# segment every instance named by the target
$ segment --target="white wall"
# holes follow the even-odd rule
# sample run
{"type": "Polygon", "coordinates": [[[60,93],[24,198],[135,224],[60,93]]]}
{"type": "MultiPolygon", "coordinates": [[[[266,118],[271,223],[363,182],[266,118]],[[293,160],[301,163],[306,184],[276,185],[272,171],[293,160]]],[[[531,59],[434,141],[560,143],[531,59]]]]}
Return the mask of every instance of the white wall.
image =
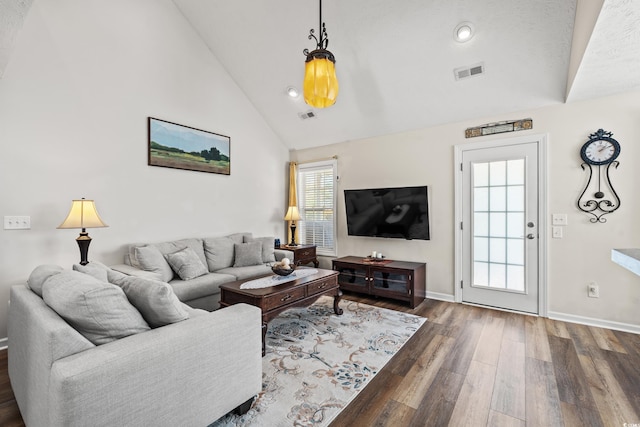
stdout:
{"type": "Polygon", "coordinates": [[[509,116],[490,117],[398,134],[373,138],[294,152],[292,158],[299,161],[338,155],[339,190],[338,201],[338,255],[365,255],[374,250],[381,251],[392,259],[427,262],[427,292],[452,296],[454,291],[454,181],[453,146],[467,142],[523,136],[529,133],[548,134],[549,224],[551,213],[567,213],[569,225],[564,228],[564,239],[548,239],[548,271],[549,311],[555,315],[563,314],[640,326],[640,278],[610,261],[611,248],[640,247],[640,229],[638,193],[640,174],[637,162],[640,157],[640,92],[516,113],[509,116]],[[343,189],[414,185],[427,184],[430,190],[431,241],[410,241],[346,236],[343,189]],[[610,175],[622,201],[620,209],[609,216],[606,224],[591,224],[588,216],[577,209],[576,200],[585,185],[585,173],[581,169],[580,148],[599,127],[611,131],[621,144],[620,167],[610,175]],[[464,129],[485,123],[528,117],[533,118],[533,130],[469,139],[464,138],[464,129]],[[600,299],[587,298],[587,283],[595,281],[600,285],[600,299]]]}
{"type": "Polygon", "coordinates": [[[38,0],[32,6],[0,84],[0,215],[31,215],[31,231],[0,230],[0,337],[6,336],[6,310],[10,286],[24,282],[34,267],[47,262],[70,268],[80,257],[75,239],[80,230],[57,230],[74,198],[93,198],[108,228],[88,230],[93,239],[88,258],[110,264],[122,262],[124,244],[140,241],[160,241],[183,237],[219,235],[239,231],[253,231],[255,235],[284,236],[284,209],[288,151],[169,0],[89,0],[38,0]],[[231,136],[231,176],[147,166],[147,117],[150,116],[231,136]]]}

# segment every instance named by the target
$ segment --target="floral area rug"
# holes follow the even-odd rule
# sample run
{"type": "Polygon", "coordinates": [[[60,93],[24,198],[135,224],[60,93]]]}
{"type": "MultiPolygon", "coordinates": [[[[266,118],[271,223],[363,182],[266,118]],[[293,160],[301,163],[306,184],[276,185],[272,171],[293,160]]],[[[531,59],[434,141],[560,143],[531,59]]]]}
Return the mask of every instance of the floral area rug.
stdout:
{"type": "Polygon", "coordinates": [[[263,389],[247,414],[240,416],[230,414],[213,423],[211,427],[270,426],[327,426],[371,380],[426,320],[422,317],[345,300],[339,302],[344,314],[338,317],[333,310],[333,297],[323,296],[309,308],[294,308],[284,312],[269,323],[266,342],[267,352],[263,359],[263,389]]]}

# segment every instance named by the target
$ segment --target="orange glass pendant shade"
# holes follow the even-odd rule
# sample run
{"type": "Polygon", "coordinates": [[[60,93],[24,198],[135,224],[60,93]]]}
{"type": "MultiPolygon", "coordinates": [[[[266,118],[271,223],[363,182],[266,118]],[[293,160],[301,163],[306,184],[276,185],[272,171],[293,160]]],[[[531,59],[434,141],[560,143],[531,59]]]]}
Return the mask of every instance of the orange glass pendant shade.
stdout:
{"type": "Polygon", "coordinates": [[[324,49],[320,49],[310,52],[307,56],[305,67],[305,74],[303,84],[303,93],[305,102],[309,105],[316,108],[324,108],[332,106],[336,101],[339,89],[338,82],[335,71],[335,59],[332,53],[324,49]]]}

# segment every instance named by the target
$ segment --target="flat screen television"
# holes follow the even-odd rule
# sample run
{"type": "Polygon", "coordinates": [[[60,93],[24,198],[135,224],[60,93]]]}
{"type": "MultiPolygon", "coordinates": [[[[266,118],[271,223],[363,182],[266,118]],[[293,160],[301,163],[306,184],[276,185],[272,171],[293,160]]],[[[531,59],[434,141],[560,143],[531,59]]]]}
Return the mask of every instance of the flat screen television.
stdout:
{"type": "Polygon", "coordinates": [[[344,190],[348,236],[360,236],[430,240],[428,209],[428,186],[416,186],[414,187],[406,187],[344,190]]]}

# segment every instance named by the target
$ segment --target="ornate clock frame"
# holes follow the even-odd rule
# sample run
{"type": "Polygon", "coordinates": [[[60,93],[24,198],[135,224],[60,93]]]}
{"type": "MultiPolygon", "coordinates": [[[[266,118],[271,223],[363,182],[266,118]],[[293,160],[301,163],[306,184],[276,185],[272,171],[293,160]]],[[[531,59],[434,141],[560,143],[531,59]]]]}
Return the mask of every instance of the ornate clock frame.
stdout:
{"type": "Polygon", "coordinates": [[[576,204],[580,210],[592,216],[589,220],[593,223],[604,223],[608,221],[604,216],[612,213],[620,207],[621,201],[612,184],[609,173],[612,166],[617,169],[620,163],[616,159],[620,152],[620,144],[616,140],[612,138],[613,133],[599,129],[594,133],[589,135],[589,140],[582,147],[580,151],[581,157],[584,162],[581,165],[581,169],[589,171],[588,180],[576,204]],[[586,156],[587,147],[597,141],[605,141],[609,143],[613,146],[614,150],[613,154],[607,159],[602,161],[592,161],[586,156]],[[589,195],[585,196],[590,187],[598,188],[593,194],[591,199],[589,195]],[[610,197],[608,198],[604,191],[610,190],[610,197]]]}

